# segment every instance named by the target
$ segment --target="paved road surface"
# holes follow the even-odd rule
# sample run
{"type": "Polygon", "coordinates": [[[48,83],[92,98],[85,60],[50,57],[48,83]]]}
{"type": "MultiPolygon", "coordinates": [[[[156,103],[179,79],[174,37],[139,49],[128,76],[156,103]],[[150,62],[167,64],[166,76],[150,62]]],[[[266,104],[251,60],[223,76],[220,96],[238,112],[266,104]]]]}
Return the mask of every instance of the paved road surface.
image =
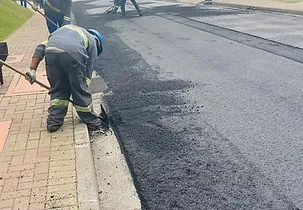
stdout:
{"type": "Polygon", "coordinates": [[[74,2],[74,13],[77,23],[82,26],[95,28],[103,32],[105,43],[105,52],[97,62],[97,71],[104,79],[108,87],[106,100],[109,105],[114,127],[130,167],[144,209],[222,209],[227,210],[242,209],[269,210],[303,209],[303,140],[303,123],[302,106],[303,102],[302,61],[302,17],[278,14],[270,14],[220,7],[203,7],[170,2],[148,1],[141,3],[145,16],[138,18],[131,5],[127,7],[129,16],[123,20],[118,15],[101,15],[112,3],[105,0],[91,1],[87,0],[74,2]]]}

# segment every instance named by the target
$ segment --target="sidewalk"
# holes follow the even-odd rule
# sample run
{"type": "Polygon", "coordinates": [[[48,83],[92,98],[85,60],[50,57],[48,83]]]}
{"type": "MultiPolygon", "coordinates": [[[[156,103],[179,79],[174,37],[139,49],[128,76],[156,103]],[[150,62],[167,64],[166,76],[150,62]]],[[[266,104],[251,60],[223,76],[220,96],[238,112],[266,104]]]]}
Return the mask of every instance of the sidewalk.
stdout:
{"type": "MultiPolygon", "coordinates": [[[[76,160],[74,138],[74,125],[72,107],[69,107],[69,111],[62,129],[55,133],[51,134],[46,130],[46,125],[47,111],[49,104],[49,97],[46,91],[37,85],[32,86],[17,74],[3,66],[4,80],[4,85],[0,87],[0,189],[0,210],[16,209],[25,210],[62,209],[67,210],[78,209],[77,187],[76,174],[76,160]]],[[[29,67],[32,55],[37,44],[47,39],[48,35],[44,19],[37,14],[7,39],[9,50],[9,54],[16,57],[12,57],[8,60],[16,68],[24,71],[29,67]]],[[[45,65],[43,61],[38,70],[38,79],[43,82],[47,82],[45,71],[45,65]]]]}

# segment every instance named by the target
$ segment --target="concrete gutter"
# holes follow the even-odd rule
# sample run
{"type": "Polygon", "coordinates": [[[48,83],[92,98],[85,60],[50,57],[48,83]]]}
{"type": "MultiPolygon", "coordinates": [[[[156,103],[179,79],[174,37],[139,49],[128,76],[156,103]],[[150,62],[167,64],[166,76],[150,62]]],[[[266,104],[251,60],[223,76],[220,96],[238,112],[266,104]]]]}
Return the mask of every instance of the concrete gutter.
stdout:
{"type": "MultiPolygon", "coordinates": [[[[133,180],[124,156],[121,151],[120,146],[112,128],[104,135],[100,134],[90,139],[86,125],[81,122],[75,110],[73,111],[76,160],[77,191],[79,210],[141,210],[141,203],[134,185],[133,180]]],[[[101,113],[100,103],[103,97],[103,93],[95,93],[93,96],[93,105],[96,113],[101,113]]],[[[102,103],[107,111],[108,110],[106,105],[103,101],[102,103]]],[[[93,84],[94,77],[92,81],[93,84]]]]}
{"type": "Polygon", "coordinates": [[[79,210],[100,210],[100,207],[98,197],[98,187],[92,153],[89,136],[86,124],[80,122],[80,120],[74,108],[73,118],[74,116],[74,133],[75,143],[76,159],[77,193],[79,208],[79,210]]]}
{"type": "MultiPolygon", "coordinates": [[[[100,135],[93,139],[92,148],[94,160],[97,176],[97,180],[99,188],[99,200],[100,206],[102,210],[141,210],[141,203],[134,185],[133,180],[124,156],[121,151],[120,146],[113,130],[111,128],[105,135],[100,135]]],[[[103,93],[97,93],[93,95],[93,101],[94,109],[96,113],[100,113],[100,102],[103,97],[103,93]]],[[[106,103],[102,101],[104,108],[108,111],[106,103]]]]}

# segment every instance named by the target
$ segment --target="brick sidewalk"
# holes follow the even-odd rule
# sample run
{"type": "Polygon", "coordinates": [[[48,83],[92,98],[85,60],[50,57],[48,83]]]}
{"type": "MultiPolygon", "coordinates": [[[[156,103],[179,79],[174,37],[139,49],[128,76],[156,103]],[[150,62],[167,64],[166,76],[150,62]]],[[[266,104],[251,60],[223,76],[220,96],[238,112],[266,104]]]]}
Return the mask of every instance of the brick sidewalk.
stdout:
{"type": "MultiPolygon", "coordinates": [[[[47,111],[49,104],[49,97],[46,91],[39,87],[31,86],[15,73],[7,68],[3,67],[5,83],[0,89],[0,189],[0,210],[18,209],[20,210],[67,209],[78,209],[77,192],[74,137],[74,128],[72,114],[72,107],[69,108],[69,112],[62,129],[55,133],[51,134],[46,130],[46,125],[47,111]]],[[[37,44],[47,39],[48,35],[44,19],[40,16],[36,14],[25,24],[12,35],[7,40],[10,55],[24,55],[21,62],[10,64],[21,70],[27,69],[30,64],[31,58],[37,44]]],[[[44,62],[42,62],[38,70],[39,74],[39,80],[45,80],[45,71],[44,62]]]]}

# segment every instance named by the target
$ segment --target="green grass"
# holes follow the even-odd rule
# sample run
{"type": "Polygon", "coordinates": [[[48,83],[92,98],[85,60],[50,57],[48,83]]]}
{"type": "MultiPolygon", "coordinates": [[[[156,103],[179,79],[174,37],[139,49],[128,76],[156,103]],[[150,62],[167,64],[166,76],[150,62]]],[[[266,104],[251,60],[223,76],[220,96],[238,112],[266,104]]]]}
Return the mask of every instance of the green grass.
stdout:
{"type": "Polygon", "coordinates": [[[34,13],[25,8],[20,6],[20,4],[16,3],[11,0],[0,0],[0,41],[4,40],[7,37],[19,27],[26,22],[26,20],[30,18],[33,14],[34,13]]]}

